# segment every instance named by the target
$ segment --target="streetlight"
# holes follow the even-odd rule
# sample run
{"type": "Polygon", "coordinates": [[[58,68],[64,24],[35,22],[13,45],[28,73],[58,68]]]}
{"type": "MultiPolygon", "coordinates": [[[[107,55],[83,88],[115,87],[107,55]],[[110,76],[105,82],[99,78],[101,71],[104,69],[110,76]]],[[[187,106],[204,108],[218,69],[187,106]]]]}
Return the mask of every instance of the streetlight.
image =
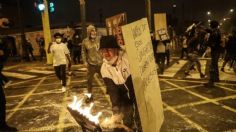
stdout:
{"type": "Polygon", "coordinates": [[[233,13],[234,11],[234,9],[230,9],[230,13],[233,13]]]}
{"type": "Polygon", "coordinates": [[[209,11],[208,10],[207,15],[211,15],[211,12],[209,11]]]}
{"type": "Polygon", "coordinates": [[[208,23],[212,22],[210,21],[212,20],[208,19],[208,23]]]}
{"type": "Polygon", "coordinates": [[[222,19],[225,21],[228,19],[224,18],[222,19]]]}

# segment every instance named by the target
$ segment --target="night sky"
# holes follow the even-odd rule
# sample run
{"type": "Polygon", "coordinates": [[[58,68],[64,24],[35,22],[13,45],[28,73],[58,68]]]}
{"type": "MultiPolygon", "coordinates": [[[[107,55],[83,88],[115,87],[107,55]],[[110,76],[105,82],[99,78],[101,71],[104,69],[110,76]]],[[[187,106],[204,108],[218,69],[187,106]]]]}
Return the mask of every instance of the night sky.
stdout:
{"type": "MultiPolygon", "coordinates": [[[[187,20],[193,20],[206,21],[207,17],[206,12],[211,10],[212,14],[211,19],[219,20],[226,16],[230,9],[236,7],[236,0],[151,0],[152,6],[152,13],[161,12],[166,12],[171,15],[177,17],[180,21],[184,19],[187,20]],[[174,4],[176,4],[176,8],[171,7],[174,4]]],[[[119,13],[126,12],[128,18],[128,22],[132,22],[145,16],[145,0],[86,0],[87,21],[97,23],[99,22],[100,15],[102,14],[104,21],[105,18],[119,13]]],[[[79,0],[50,0],[55,2],[55,12],[50,14],[50,19],[51,23],[55,25],[68,24],[72,22],[79,22],[80,18],[79,0]]],[[[24,22],[27,27],[41,25],[41,19],[40,12],[35,9],[34,4],[34,0],[21,0],[24,19],[24,22]]],[[[16,4],[16,0],[0,0],[0,3],[2,3],[1,16],[7,17],[15,21],[15,25],[18,25],[18,20],[16,4]]]]}

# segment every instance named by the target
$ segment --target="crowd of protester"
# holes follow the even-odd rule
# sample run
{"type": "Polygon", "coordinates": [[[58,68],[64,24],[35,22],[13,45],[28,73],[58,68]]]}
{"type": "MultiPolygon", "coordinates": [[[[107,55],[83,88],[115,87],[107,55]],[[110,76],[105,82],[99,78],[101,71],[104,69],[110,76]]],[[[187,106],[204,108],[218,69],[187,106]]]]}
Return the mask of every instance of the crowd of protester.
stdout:
{"type": "MultiPolygon", "coordinates": [[[[58,33],[54,34],[54,41],[50,43],[47,52],[52,54],[54,71],[62,86],[61,90],[63,92],[67,91],[67,87],[66,72],[71,73],[71,63],[73,59],[74,64],[83,63],[87,70],[87,92],[92,95],[87,102],[93,101],[93,80],[96,73],[102,77],[105,84],[112,103],[112,108],[113,112],[125,115],[123,119],[126,126],[132,129],[140,129],[139,127],[134,125],[140,125],[140,119],[138,119],[137,105],[128,62],[123,56],[123,50],[118,45],[114,36],[98,36],[96,26],[90,25],[87,28],[87,37],[83,40],[80,34],[76,33],[71,36],[65,36],[64,34],[58,33]],[[134,119],[136,123],[133,122],[134,119]]],[[[225,72],[224,66],[228,63],[233,67],[236,59],[236,30],[233,30],[231,35],[221,34],[219,27],[219,23],[216,21],[211,21],[210,28],[206,28],[198,24],[191,25],[181,37],[179,37],[179,43],[181,46],[181,54],[179,59],[186,59],[188,62],[184,74],[186,76],[190,76],[190,70],[197,68],[200,78],[205,79],[206,75],[201,70],[201,64],[198,59],[201,57],[205,57],[210,51],[211,62],[209,70],[209,81],[204,86],[214,86],[214,83],[220,81],[218,64],[220,56],[224,61],[220,71],[225,72]]],[[[173,46],[173,36],[164,40],[156,39],[156,31],[152,36],[152,41],[155,60],[158,66],[158,74],[163,75],[165,72],[166,67],[170,66],[170,56],[173,46]]],[[[1,99],[0,116],[0,129],[15,130],[15,129],[7,125],[5,121],[5,96],[3,91],[3,87],[7,87],[8,79],[2,74],[2,70],[9,54],[3,44],[1,42],[0,49],[1,53],[0,74],[0,93],[1,99]]],[[[22,45],[23,53],[22,59],[26,61],[37,60],[33,53],[34,50],[29,38],[25,38],[22,45]]],[[[39,59],[40,61],[46,58],[45,43],[43,37],[37,37],[36,41],[39,48],[39,59]]]]}

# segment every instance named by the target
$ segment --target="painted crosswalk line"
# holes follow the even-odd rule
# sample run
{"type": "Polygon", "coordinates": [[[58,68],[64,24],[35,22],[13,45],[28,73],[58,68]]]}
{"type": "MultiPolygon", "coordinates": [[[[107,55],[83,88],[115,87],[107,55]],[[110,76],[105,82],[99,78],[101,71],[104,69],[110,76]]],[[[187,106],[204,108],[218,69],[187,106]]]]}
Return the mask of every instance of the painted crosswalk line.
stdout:
{"type": "MultiPolygon", "coordinates": [[[[196,69],[194,72],[190,72],[190,76],[185,77],[187,78],[196,79],[200,79],[200,75],[196,67],[195,65],[195,69],[196,69]]],[[[201,65],[201,70],[203,74],[205,74],[206,64],[207,64],[207,60],[199,60],[199,61],[201,65]]]]}
{"type": "Polygon", "coordinates": [[[39,70],[32,69],[27,71],[28,72],[36,73],[45,74],[53,74],[55,72],[53,71],[39,70]]]}
{"type": "Polygon", "coordinates": [[[23,74],[21,73],[9,72],[4,71],[3,74],[8,77],[11,77],[21,79],[30,79],[38,76],[33,75],[23,74]]]}
{"type": "Polygon", "coordinates": [[[165,70],[163,75],[159,75],[159,76],[164,77],[174,77],[177,72],[181,69],[182,69],[182,67],[188,62],[185,60],[179,60],[178,62],[180,63],[176,63],[174,64],[170,67],[165,70]]]}
{"type": "Polygon", "coordinates": [[[77,69],[80,71],[87,71],[87,68],[79,68],[81,69],[77,69]]]}

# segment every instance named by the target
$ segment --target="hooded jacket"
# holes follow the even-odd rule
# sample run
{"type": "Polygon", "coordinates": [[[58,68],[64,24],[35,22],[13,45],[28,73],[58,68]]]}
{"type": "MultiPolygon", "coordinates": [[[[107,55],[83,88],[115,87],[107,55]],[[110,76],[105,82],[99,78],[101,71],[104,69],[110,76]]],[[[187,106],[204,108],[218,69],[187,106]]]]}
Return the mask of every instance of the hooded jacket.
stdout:
{"type": "Polygon", "coordinates": [[[120,54],[118,58],[118,61],[116,66],[114,66],[110,65],[105,59],[101,69],[101,74],[104,81],[107,87],[107,92],[110,96],[113,107],[117,106],[119,107],[122,105],[129,105],[133,103],[134,103],[135,99],[134,89],[131,76],[128,60],[122,55],[120,54]]]}

